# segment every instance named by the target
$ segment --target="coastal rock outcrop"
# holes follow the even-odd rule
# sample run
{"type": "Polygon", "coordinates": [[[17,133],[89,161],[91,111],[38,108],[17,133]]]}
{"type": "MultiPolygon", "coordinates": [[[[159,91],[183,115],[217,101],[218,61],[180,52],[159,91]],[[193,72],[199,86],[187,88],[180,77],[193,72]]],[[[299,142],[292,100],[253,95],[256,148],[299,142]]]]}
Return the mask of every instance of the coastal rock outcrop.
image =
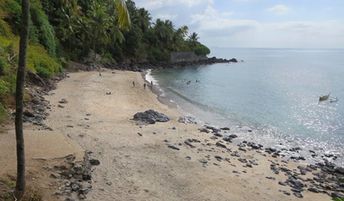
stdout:
{"type": "Polygon", "coordinates": [[[168,122],[170,119],[166,115],[153,110],[148,110],[144,112],[139,112],[135,114],[133,120],[143,122],[143,123],[154,124],[157,122],[168,122]]]}

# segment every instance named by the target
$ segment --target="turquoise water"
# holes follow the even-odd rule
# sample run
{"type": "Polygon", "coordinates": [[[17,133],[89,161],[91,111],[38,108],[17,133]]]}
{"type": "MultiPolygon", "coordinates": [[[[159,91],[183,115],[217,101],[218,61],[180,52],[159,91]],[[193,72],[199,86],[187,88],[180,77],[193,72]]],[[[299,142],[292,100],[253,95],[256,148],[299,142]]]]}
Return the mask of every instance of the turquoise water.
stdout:
{"type": "MultiPolygon", "coordinates": [[[[220,64],[181,68],[157,70],[152,72],[152,76],[156,79],[160,87],[164,91],[163,95],[177,103],[184,112],[195,116],[205,122],[220,126],[232,126],[232,132],[240,132],[241,126],[247,126],[255,130],[252,134],[241,135],[245,138],[272,145],[286,144],[316,150],[332,152],[343,156],[344,138],[344,50],[289,49],[215,49],[213,54],[219,57],[230,58],[235,57],[245,61],[235,64],[220,64]],[[326,102],[318,103],[319,96],[329,94],[333,97],[337,97],[339,101],[334,103],[326,102]]],[[[343,160],[339,159],[339,163],[343,166],[343,160]]]]}

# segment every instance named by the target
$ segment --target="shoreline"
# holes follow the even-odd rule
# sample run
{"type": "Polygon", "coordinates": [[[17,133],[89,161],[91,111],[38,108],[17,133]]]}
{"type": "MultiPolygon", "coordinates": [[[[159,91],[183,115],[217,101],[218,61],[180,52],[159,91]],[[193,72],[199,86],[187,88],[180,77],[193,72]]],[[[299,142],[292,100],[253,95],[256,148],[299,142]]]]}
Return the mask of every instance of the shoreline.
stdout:
{"type": "MultiPolygon", "coordinates": [[[[245,201],[254,198],[258,200],[293,200],[297,197],[303,197],[303,200],[322,201],[331,199],[328,195],[321,193],[312,193],[314,189],[322,192],[316,181],[314,185],[307,180],[314,174],[320,174],[315,178],[322,178],[322,182],[332,183],[324,178],[321,168],[309,166],[302,162],[284,161],[278,157],[275,150],[265,150],[258,145],[250,142],[243,143],[239,146],[230,141],[235,138],[227,128],[219,129],[210,126],[206,127],[196,124],[178,122],[181,112],[159,102],[156,95],[148,89],[143,88],[144,79],[140,73],[104,70],[101,77],[95,72],[86,72],[70,73],[67,78],[58,83],[58,88],[45,97],[51,104],[50,114],[44,122],[54,131],[44,130],[40,131],[52,137],[61,136],[72,146],[78,147],[93,152],[92,157],[98,160],[100,164],[92,168],[92,189],[87,195],[87,200],[170,200],[218,200],[245,201]],[[151,125],[144,125],[131,120],[133,115],[137,112],[142,112],[148,109],[153,109],[163,113],[170,117],[171,121],[164,123],[158,123],[151,125]],[[132,80],[138,83],[135,87],[131,86],[132,80]],[[225,138],[224,134],[229,134],[230,138],[225,138]],[[63,98],[65,103],[60,103],[63,98]]],[[[53,147],[60,147],[62,142],[57,143],[52,139],[46,143],[53,147]]],[[[59,198],[71,195],[62,191],[59,198]]],[[[34,126],[26,129],[33,129],[33,136],[38,128],[34,126]]],[[[13,130],[5,135],[10,137],[13,130]]],[[[331,195],[331,190],[323,191],[331,195]]],[[[43,148],[40,153],[46,153],[43,148]]],[[[63,183],[62,189],[66,189],[63,183]]]]}
{"type": "Polygon", "coordinates": [[[159,85],[158,81],[154,79],[152,75],[151,74],[151,70],[153,69],[149,69],[145,70],[141,73],[142,77],[142,78],[147,85],[148,90],[150,88],[152,93],[156,95],[158,100],[163,104],[164,104],[170,107],[178,110],[178,112],[182,112],[181,111],[179,107],[176,103],[164,96],[164,92],[163,91],[159,85]],[[153,87],[152,88],[150,87],[151,83],[153,83],[153,87]],[[147,79],[147,76],[151,77],[149,78],[151,79],[147,79]]]}
{"type": "MultiPolygon", "coordinates": [[[[322,150],[317,147],[309,148],[302,148],[302,144],[307,142],[303,139],[297,139],[298,144],[292,144],[288,138],[284,138],[272,139],[269,138],[268,140],[273,140],[269,143],[260,142],[260,144],[267,148],[276,149],[283,157],[283,159],[292,160],[305,160],[309,163],[313,165],[320,163],[332,162],[336,164],[336,166],[344,168],[344,164],[337,163],[337,160],[340,155],[338,152],[326,152],[322,152],[322,150]]],[[[222,127],[213,123],[215,122],[209,123],[200,120],[199,117],[184,111],[174,100],[172,105],[171,100],[163,95],[164,94],[163,89],[161,89],[158,82],[157,83],[158,90],[153,92],[159,97],[157,97],[160,102],[169,106],[173,106],[182,114],[186,116],[190,116],[194,118],[198,124],[202,124],[204,126],[209,126],[218,128],[222,127]]],[[[255,135],[261,134],[262,131],[257,128],[252,127],[246,124],[240,124],[230,123],[222,126],[226,126],[230,125],[231,128],[234,127],[234,133],[237,134],[240,140],[248,140],[244,138],[247,137],[251,138],[250,140],[255,140],[260,136],[255,136],[252,138],[252,133],[256,133],[255,135]]],[[[156,81],[152,75],[149,75],[152,69],[148,69],[142,73],[142,77],[148,84],[152,79],[156,81]],[[147,73],[151,78],[147,80],[147,73]]],[[[237,145],[241,141],[236,141],[237,145]]],[[[201,108],[194,106],[201,110],[201,108]]]]}

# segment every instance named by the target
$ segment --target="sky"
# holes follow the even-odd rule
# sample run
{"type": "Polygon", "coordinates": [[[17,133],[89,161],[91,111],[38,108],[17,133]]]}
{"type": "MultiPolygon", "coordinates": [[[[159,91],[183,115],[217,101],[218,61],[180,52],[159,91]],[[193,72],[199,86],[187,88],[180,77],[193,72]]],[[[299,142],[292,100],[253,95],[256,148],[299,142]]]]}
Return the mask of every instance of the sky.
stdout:
{"type": "Polygon", "coordinates": [[[197,32],[200,37],[200,41],[209,47],[244,47],[267,48],[344,48],[344,0],[270,0],[135,0],[137,7],[143,7],[151,12],[151,18],[171,19],[177,28],[183,25],[187,25],[190,32],[197,32]]]}

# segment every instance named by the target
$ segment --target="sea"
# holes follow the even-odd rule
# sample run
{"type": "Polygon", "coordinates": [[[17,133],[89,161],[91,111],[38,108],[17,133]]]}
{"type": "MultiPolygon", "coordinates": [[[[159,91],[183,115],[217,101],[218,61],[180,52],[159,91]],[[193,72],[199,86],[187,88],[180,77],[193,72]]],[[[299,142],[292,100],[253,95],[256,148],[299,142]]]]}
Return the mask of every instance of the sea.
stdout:
{"type": "Polygon", "coordinates": [[[231,127],[229,134],[238,134],[237,143],[244,140],[254,142],[282,150],[288,150],[294,147],[302,148],[297,152],[286,152],[285,155],[302,155],[310,162],[319,162],[325,157],[340,166],[344,166],[344,49],[273,49],[251,48],[212,48],[212,55],[223,58],[237,58],[240,62],[208,65],[190,66],[149,71],[147,77],[159,88],[161,97],[176,105],[185,115],[192,116],[202,123],[222,127],[231,127]],[[319,97],[327,94],[331,95],[328,101],[319,102],[319,97]]]}

